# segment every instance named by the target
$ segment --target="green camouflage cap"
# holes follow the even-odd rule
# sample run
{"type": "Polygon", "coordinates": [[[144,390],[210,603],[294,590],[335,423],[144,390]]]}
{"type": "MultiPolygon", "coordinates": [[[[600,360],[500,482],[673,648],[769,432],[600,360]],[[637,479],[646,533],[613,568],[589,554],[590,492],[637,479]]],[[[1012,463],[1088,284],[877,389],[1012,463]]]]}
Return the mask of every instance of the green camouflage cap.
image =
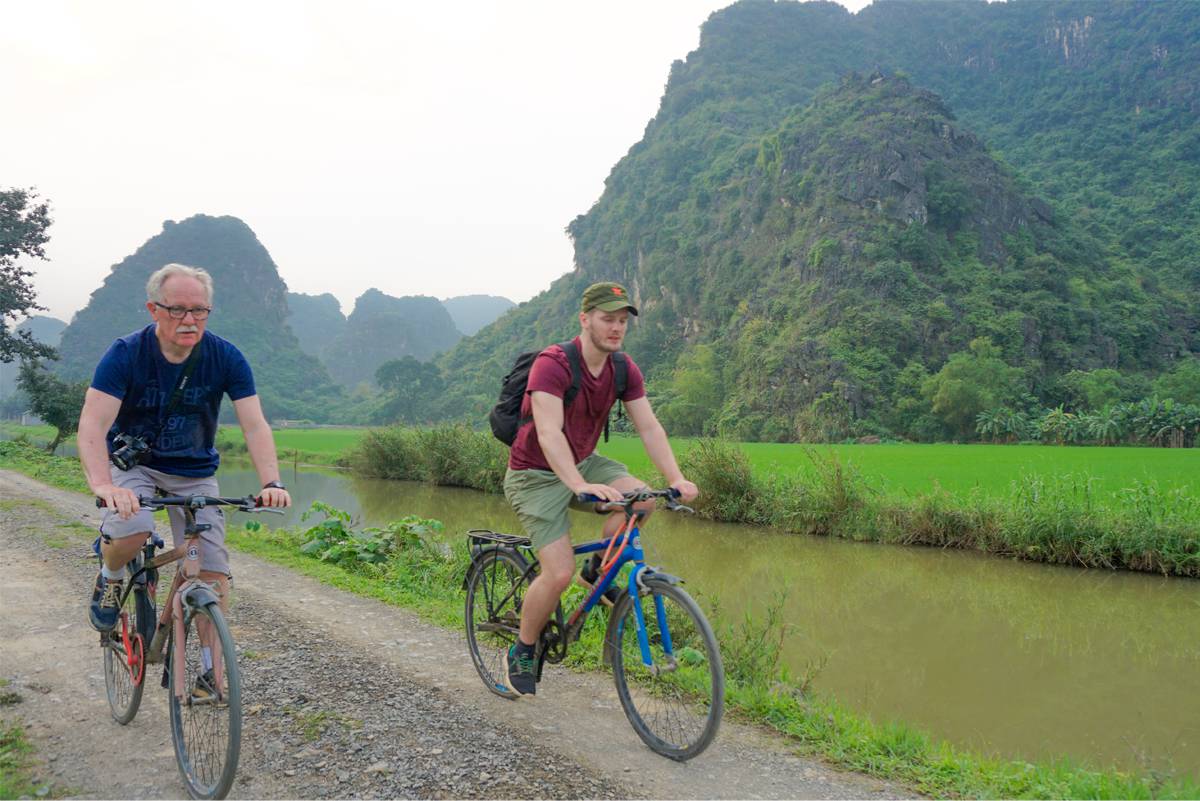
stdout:
{"type": "Polygon", "coordinates": [[[600,282],[589,286],[583,294],[581,308],[582,312],[588,312],[594,309],[611,312],[627,308],[634,316],[638,314],[637,308],[631,302],[627,290],[619,284],[611,282],[600,282]]]}

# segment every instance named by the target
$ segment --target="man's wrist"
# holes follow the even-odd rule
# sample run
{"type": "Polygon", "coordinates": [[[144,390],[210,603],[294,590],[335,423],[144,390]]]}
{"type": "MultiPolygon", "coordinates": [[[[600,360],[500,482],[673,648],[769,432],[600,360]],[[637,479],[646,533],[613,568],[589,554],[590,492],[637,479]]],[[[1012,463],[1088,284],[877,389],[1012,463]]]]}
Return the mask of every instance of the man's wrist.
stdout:
{"type": "Polygon", "coordinates": [[[273,489],[286,490],[286,488],[280,481],[276,480],[272,480],[264,484],[262,488],[264,490],[269,489],[273,489]]]}

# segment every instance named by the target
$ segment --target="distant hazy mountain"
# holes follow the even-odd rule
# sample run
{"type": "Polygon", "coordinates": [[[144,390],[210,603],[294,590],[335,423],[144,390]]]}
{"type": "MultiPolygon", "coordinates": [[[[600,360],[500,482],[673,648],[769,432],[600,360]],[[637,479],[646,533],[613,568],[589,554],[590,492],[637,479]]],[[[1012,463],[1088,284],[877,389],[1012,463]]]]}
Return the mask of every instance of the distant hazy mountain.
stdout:
{"type": "Polygon", "coordinates": [[[235,217],[197,215],[180,222],[166,221],[162,230],[116,266],[61,335],[59,372],[72,379],[90,378],[96,363],[113,340],[151,323],[145,308],[145,283],[151,273],[172,261],[203,268],[211,273],[215,283],[214,306],[207,329],[233,342],[247,356],[255,375],[258,392],[269,417],[325,419],[341,394],[318,359],[301,352],[299,343],[285,321],[288,315],[287,290],[269,253],[246,224],[235,217]]]}
{"type": "Polygon", "coordinates": [[[347,320],[336,297],[328,292],[317,296],[290,292],[287,294],[288,312],[287,321],[305,353],[323,359],[323,354],[329,347],[346,329],[347,320]]]}
{"type": "Polygon", "coordinates": [[[348,387],[373,380],[376,369],[384,362],[410,355],[424,362],[453,346],[462,336],[446,308],[436,298],[420,296],[393,297],[371,288],[357,299],[354,310],[347,320],[345,329],[321,355],[336,381],[348,387]]]}
{"type": "MultiPolygon", "coordinates": [[[[36,341],[56,347],[67,324],[58,319],[41,315],[37,315],[28,319],[17,326],[16,331],[30,331],[36,341]]],[[[0,363],[0,398],[9,397],[16,389],[16,380],[19,370],[19,360],[8,364],[0,363]]]]}
{"type": "Polygon", "coordinates": [[[517,304],[504,297],[484,295],[467,295],[446,299],[442,301],[459,331],[468,336],[472,335],[501,316],[517,304]]]}

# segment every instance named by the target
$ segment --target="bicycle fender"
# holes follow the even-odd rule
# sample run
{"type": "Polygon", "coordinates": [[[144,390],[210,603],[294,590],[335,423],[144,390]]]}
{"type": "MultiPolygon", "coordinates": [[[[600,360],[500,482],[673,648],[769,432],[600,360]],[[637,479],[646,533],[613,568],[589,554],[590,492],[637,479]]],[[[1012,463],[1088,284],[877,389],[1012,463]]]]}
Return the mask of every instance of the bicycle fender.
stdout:
{"type": "Polygon", "coordinates": [[[184,594],[182,599],[184,604],[195,609],[200,608],[209,604],[219,604],[219,597],[212,589],[206,586],[195,586],[190,589],[184,594]]]}
{"type": "Polygon", "coordinates": [[[678,586],[685,583],[682,578],[666,573],[655,571],[646,571],[640,578],[640,582],[645,585],[652,585],[656,583],[667,584],[673,586],[678,586]]]}

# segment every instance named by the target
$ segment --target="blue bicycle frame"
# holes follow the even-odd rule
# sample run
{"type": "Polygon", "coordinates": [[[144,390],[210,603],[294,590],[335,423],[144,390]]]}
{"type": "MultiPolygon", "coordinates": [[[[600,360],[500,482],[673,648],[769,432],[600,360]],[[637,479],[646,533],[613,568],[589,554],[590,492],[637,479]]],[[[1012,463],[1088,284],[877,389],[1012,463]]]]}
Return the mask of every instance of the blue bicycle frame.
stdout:
{"type": "MultiPolygon", "coordinates": [[[[612,586],[624,564],[634,562],[629,578],[627,591],[633,601],[638,640],[643,664],[648,668],[653,668],[653,664],[642,605],[637,600],[644,573],[655,573],[645,563],[640,540],[640,532],[635,519],[627,541],[605,573],[599,577],[583,604],[574,611],[568,621],[568,630],[572,630],[586,614],[592,610],[607,589],[612,586]]],[[[656,616],[662,638],[662,648],[666,655],[674,661],[674,655],[664,605],[660,595],[654,594],[656,616]]],[[[608,539],[581,544],[573,548],[575,554],[580,555],[607,550],[612,542],[624,536],[623,531],[608,539]]]]}

